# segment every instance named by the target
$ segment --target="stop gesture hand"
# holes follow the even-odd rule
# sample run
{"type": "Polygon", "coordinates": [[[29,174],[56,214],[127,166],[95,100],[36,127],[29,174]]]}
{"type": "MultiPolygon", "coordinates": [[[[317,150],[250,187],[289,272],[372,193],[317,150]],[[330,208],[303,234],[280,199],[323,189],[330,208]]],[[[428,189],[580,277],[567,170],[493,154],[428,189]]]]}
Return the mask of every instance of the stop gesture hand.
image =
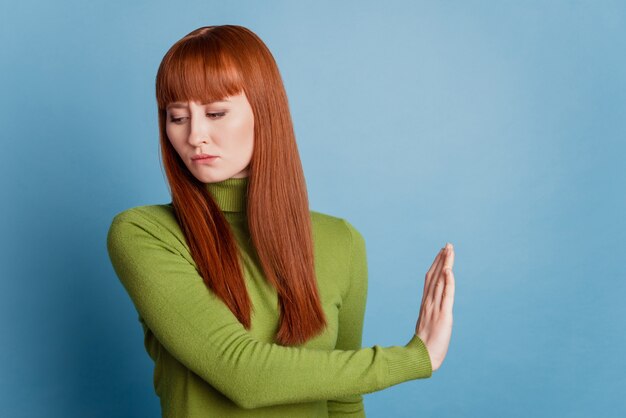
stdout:
{"type": "Polygon", "coordinates": [[[452,270],[454,262],[454,247],[448,242],[437,255],[426,275],[424,285],[423,296],[415,333],[425,343],[430,356],[433,371],[437,370],[442,363],[447,353],[451,336],[453,320],[452,312],[453,308],[455,283],[452,270]]]}

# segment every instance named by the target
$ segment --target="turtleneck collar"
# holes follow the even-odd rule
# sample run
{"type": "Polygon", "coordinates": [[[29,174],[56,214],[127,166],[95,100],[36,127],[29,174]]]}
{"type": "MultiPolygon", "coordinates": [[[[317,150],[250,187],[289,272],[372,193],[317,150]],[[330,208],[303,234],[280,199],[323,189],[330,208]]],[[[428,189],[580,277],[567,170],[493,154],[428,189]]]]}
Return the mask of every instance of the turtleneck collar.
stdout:
{"type": "Polygon", "coordinates": [[[248,177],[244,177],[242,178],[230,178],[217,182],[205,183],[206,188],[211,194],[217,204],[223,212],[237,212],[246,214],[248,177]]]}

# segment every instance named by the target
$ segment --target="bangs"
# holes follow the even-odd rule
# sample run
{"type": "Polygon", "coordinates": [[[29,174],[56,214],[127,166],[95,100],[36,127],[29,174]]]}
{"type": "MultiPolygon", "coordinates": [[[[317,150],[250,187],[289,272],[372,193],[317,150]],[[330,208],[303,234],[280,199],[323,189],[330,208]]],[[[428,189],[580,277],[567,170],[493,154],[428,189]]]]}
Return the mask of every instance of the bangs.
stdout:
{"type": "Polygon", "coordinates": [[[156,97],[159,110],[164,110],[169,103],[178,102],[198,101],[205,103],[221,100],[229,96],[238,94],[243,91],[243,81],[240,73],[234,61],[217,43],[205,38],[190,38],[183,40],[172,47],[163,61],[158,71],[156,79],[156,97]]]}

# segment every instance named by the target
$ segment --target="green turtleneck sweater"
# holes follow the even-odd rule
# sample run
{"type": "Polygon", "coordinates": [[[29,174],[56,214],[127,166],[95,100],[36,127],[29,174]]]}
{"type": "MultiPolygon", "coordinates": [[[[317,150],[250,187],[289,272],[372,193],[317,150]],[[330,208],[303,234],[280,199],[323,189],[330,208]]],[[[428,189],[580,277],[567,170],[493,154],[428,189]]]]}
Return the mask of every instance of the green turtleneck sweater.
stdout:
{"type": "Polygon", "coordinates": [[[252,328],[247,331],[221,300],[207,288],[198,272],[171,204],[138,206],[120,212],[113,219],[107,235],[107,248],[114,270],[136,308],[144,334],[144,345],[154,364],[153,384],[160,401],[163,417],[174,418],[227,417],[302,418],[323,417],[365,417],[362,395],[407,381],[431,376],[432,370],[429,354],[422,340],[413,333],[406,345],[360,347],[368,284],[365,241],[359,231],[344,219],[311,210],[316,273],[319,291],[328,326],[325,331],[300,346],[287,347],[275,343],[274,336],[278,326],[279,312],[277,292],[265,279],[250,245],[246,211],[247,178],[230,178],[205,185],[226,217],[235,235],[242,255],[245,281],[253,305],[252,328]]]}

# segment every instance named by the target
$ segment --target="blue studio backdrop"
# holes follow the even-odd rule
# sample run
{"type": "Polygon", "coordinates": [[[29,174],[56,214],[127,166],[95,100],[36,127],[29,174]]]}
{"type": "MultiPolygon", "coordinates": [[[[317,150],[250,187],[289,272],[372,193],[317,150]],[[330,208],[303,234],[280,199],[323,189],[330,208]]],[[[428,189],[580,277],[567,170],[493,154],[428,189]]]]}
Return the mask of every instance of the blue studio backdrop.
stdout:
{"type": "Polygon", "coordinates": [[[159,154],[154,80],[159,62],[172,44],[196,27],[219,24],[242,24],[257,33],[271,49],[285,81],[312,209],[350,220],[364,235],[368,249],[369,289],[362,345],[403,345],[413,333],[421,300],[424,275],[440,247],[448,241],[455,245],[456,294],[451,345],[443,365],[431,378],[407,382],[364,397],[368,417],[626,417],[625,254],[626,54],[626,3],[619,1],[253,1],[3,1],[0,16],[0,127],[0,187],[5,198],[0,208],[0,316],[1,330],[0,417],[158,417],[161,410],[152,386],[152,363],[145,351],[137,313],[109,264],[104,240],[113,215],[132,206],[170,202],[159,154]]]}

